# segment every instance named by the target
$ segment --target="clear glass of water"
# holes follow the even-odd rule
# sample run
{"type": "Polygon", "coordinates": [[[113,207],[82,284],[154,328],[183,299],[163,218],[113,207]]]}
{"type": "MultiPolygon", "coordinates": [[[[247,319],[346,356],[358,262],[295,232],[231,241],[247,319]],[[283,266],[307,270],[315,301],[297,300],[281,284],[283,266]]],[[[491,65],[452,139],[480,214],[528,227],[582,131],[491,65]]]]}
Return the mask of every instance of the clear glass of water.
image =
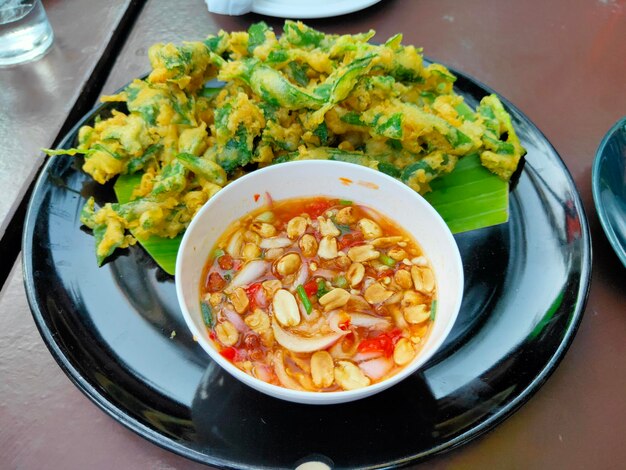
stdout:
{"type": "Polygon", "coordinates": [[[0,67],[30,61],[38,58],[46,52],[53,42],[53,32],[40,0],[0,0],[0,67]]]}

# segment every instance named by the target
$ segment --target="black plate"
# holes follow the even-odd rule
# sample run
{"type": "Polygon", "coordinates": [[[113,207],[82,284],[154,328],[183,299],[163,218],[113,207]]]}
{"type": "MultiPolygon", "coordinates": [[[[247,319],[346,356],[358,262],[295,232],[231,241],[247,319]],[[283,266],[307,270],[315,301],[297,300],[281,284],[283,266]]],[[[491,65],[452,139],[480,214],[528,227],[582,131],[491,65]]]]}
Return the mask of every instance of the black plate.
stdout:
{"type": "MultiPolygon", "coordinates": [[[[288,468],[308,459],[323,460],[337,467],[373,467],[411,463],[467,442],[497,425],[531,397],[554,370],[574,337],[583,313],[589,285],[591,261],[590,235],[579,196],[564,164],[540,131],[513,106],[505,102],[528,154],[524,170],[511,193],[509,223],[456,236],[463,259],[466,281],[465,295],[458,321],[442,350],[422,370],[387,391],[361,401],[324,407],[294,404],[267,397],[239,383],[225,373],[192,341],[177,305],[173,277],[164,274],[138,245],[124,251],[100,269],[96,266],[93,237],[79,225],[80,210],[87,197],[112,198],[111,189],[97,187],[69,156],[52,158],[45,167],[32,196],[23,239],[24,275],[28,298],[37,326],[56,360],[72,380],[96,404],[118,421],[156,444],[197,461],[225,467],[288,468]]],[[[458,78],[457,89],[471,105],[492,91],[454,70],[458,78]]],[[[89,113],[65,139],[60,147],[73,146],[79,126],[108,111],[112,105],[104,105],[89,113]]]]}

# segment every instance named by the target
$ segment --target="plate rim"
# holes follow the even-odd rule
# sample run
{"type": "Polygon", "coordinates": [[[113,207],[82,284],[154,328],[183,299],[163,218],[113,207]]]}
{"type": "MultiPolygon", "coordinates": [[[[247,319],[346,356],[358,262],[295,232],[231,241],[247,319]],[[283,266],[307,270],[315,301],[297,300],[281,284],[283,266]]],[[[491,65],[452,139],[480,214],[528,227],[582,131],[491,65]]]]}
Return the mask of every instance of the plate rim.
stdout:
{"type": "Polygon", "coordinates": [[[336,1],[331,4],[322,6],[317,6],[313,9],[305,8],[303,12],[301,5],[291,5],[288,3],[276,5],[272,5],[272,1],[264,0],[253,2],[251,10],[254,13],[279,18],[315,19],[339,16],[363,10],[381,1],[382,0],[342,0],[336,1]]]}
{"type": "Polygon", "coordinates": [[[604,233],[606,236],[613,250],[620,260],[625,268],[626,266],[626,248],[618,240],[612,225],[609,219],[611,219],[602,203],[600,175],[603,164],[606,159],[602,157],[606,147],[612,135],[621,127],[626,128],[626,115],[616,121],[603,137],[596,151],[592,167],[591,177],[592,183],[592,195],[597,214],[604,233]]]}
{"type": "MultiPolygon", "coordinates": [[[[495,428],[512,415],[531,399],[554,372],[571,346],[584,315],[590,291],[593,253],[588,220],[581,197],[572,175],[558,152],[540,129],[523,112],[507,99],[476,78],[441,61],[435,61],[445,66],[456,76],[489,94],[496,93],[506,109],[523,117],[533,128],[553,153],[564,177],[568,182],[574,196],[573,203],[580,216],[581,242],[581,269],[576,298],[576,306],[562,340],[534,379],[507,404],[483,421],[450,440],[419,453],[380,464],[362,467],[368,469],[415,464],[452,450],[471,442],[495,428]]],[[[150,428],[137,419],[130,416],[111,402],[84,378],[64,354],[46,324],[43,313],[38,304],[34,284],[34,274],[29,267],[26,254],[31,252],[35,214],[33,207],[36,196],[43,184],[54,157],[49,157],[41,168],[29,200],[22,238],[22,264],[24,285],[29,306],[38,330],[51,354],[64,372],[83,394],[107,414],[124,426],[157,446],[194,461],[223,468],[255,469],[260,467],[240,463],[235,467],[233,463],[216,456],[197,451],[174,440],[150,428]]],[[[98,103],[80,119],[67,133],[56,147],[61,149],[83,124],[111,103],[98,103]]],[[[434,62],[432,58],[424,56],[424,62],[434,62]]]]}

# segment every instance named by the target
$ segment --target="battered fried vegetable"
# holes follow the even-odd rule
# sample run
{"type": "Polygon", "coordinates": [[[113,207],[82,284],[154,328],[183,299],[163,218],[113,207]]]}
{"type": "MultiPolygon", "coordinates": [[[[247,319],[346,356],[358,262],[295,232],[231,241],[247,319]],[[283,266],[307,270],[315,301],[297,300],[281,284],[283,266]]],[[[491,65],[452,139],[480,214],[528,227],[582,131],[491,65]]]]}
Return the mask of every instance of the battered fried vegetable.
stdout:
{"type": "Polygon", "coordinates": [[[525,152],[512,126],[511,120],[496,95],[485,96],[475,110],[453,91],[456,77],[440,64],[425,64],[420,49],[404,44],[399,33],[382,44],[369,44],[373,31],[355,35],[329,35],[313,29],[300,22],[286,21],[280,38],[264,23],[253,24],[247,32],[221,32],[201,42],[186,42],[181,45],[156,44],[148,50],[152,71],[145,80],[135,80],[117,95],[104,97],[104,101],[124,102],[128,112],[113,111],[111,115],[79,130],[78,148],[48,153],[84,154],[83,169],[102,185],[119,175],[142,174],[131,201],[96,208],[93,200],[87,201],[82,222],[94,230],[99,264],[116,249],[153,236],[174,237],[184,230],[199,208],[228,182],[260,166],[301,159],[329,159],[350,162],[376,169],[399,179],[420,193],[427,193],[433,180],[452,171],[458,160],[468,155],[478,155],[483,166],[503,179],[509,179],[525,152]]]}

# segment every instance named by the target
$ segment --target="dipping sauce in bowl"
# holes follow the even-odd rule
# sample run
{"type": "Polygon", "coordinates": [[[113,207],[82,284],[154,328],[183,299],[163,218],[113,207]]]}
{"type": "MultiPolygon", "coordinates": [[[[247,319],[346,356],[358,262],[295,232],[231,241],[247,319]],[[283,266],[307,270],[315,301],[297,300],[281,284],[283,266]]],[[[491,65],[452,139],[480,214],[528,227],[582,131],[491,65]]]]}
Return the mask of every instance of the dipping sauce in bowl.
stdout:
{"type": "Polygon", "coordinates": [[[429,332],[436,312],[436,281],[427,259],[415,240],[398,225],[374,209],[346,200],[317,197],[274,201],[234,222],[218,240],[205,267],[200,299],[214,346],[222,356],[244,372],[265,382],[295,390],[326,392],[358,389],[381,381],[395,374],[413,360],[429,332]]]}
{"type": "Polygon", "coordinates": [[[191,333],[208,355],[233,377],[266,394],[289,401],[312,404],[342,403],[366,397],[392,386],[423,366],[443,343],[456,320],[463,292],[463,269],[457,245],[443,220],[420,195],[391,177],[365,167],[334,161],[300,161],[271,166],[251,173],[226,186],[200,210],[185,233],[177,259],[175,279],[179,304],[191,333]]]}

